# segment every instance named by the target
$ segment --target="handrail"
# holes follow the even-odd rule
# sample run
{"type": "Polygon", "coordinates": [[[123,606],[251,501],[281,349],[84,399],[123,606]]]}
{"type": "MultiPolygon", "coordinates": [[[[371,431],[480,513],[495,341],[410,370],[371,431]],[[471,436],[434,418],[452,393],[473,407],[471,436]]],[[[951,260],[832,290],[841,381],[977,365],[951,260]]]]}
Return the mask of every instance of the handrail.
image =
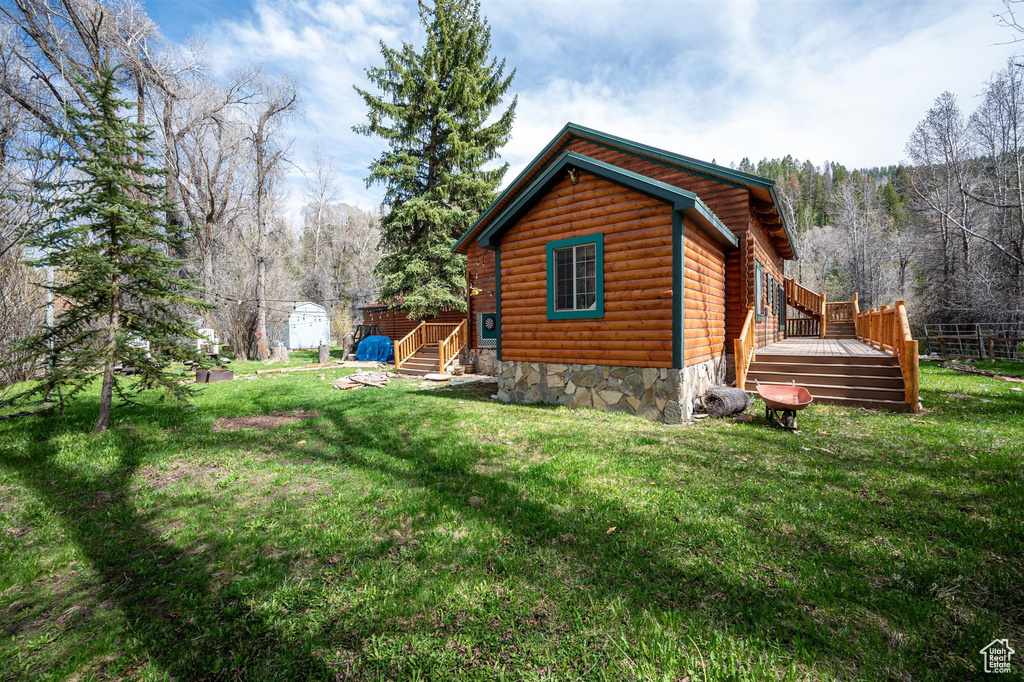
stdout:
{"type": "Polygon", "coordinates": [[[746,379],[749,366],[752,360],[755,341],[755,308],[752,306],[748,308],[748,312],[741,330],[739,337],[734,340],[736,387],[745,390],[746,379]]]}
{"type": "Polygon", "coordinates": [[[906,302],[901,300],[895,302],[895,307],[885,306],[858,314],[855,323],[858,339],[882,350],[890,352],[897,358],[903,376],[905,389],[905,400],[914,412],[919,411],[919,371],[918,342],[912,338],[906,308],[906,302]]]}
{"type": "Polygon", "coordinates": [[[425,344],[424,338],[424,334],[426,323],[421,323],[395,344],[395,367],[396,371],[425,344]]]}
{"type": "Polygon", "coordinates": [[[795,279],[786,277],[784,280],[784,289],[787,300],[796,307],[803,307],[809,314],[818,315],[822,313],[825,297],[799,284],[795,279]]]}
{"type": "Polygon", "coordinates": [[[848,301],[827,302],[826,307],[826,317],[829,322],[851,322],[853,319],[853,300],[848,301]]]}
{"type": "Polygon", "coordinates": [[[467,320],[463,320],[458,325],[439,345],[439,372],[443,374],[448,366],[468,344],[467,333],[467,320]]]}

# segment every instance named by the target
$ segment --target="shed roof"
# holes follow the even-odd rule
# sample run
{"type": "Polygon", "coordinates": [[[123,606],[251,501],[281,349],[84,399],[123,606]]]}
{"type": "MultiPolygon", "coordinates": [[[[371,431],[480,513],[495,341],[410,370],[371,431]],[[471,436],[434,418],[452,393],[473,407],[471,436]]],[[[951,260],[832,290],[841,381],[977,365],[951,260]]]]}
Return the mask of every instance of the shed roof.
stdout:
{"type": "Polygon", "coordinates": [[[479,235],[497,216],[501,215],[508,206],[574,138],[582,139],[727,184],[748,189],[751,194],[751,206],[764,224],[780,253],[786,260],[798,257],[790,228],[780,205],[773,181],[757,176],[670,152],[595,130],[569,122],[544,148],[482,214],[478,220],[457,241],[452,250],[464,253],[468,250],[471,240],[479,235]]]}

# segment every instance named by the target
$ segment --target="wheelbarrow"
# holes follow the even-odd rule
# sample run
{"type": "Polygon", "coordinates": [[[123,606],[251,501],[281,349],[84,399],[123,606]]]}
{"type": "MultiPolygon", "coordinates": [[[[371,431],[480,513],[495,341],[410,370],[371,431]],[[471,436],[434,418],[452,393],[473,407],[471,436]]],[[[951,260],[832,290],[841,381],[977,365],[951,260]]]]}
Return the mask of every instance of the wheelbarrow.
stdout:
{"type": "Polygon", "coordinates": [[[756,389],[759,397],[764,401],[766,408],[766,420],[782,428],[795,431],[797,427],[796,413],[813,403],[813,398],[806,388],[795,385],[795,379],[791,385],[762,385],[755,379],[756,389]]]}

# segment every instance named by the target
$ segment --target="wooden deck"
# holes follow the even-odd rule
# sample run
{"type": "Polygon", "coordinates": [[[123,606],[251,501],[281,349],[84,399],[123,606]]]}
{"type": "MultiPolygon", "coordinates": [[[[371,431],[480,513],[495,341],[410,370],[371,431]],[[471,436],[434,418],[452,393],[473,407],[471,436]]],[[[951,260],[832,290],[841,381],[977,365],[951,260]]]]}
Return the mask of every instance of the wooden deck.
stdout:
{"type": "Polygon", "coordinates": [[[893,357],[888,353],[874,348],[860,341],[852,339],[791,338],[757,349],[754,354],[773,355],[843,357],[893,357]]]}

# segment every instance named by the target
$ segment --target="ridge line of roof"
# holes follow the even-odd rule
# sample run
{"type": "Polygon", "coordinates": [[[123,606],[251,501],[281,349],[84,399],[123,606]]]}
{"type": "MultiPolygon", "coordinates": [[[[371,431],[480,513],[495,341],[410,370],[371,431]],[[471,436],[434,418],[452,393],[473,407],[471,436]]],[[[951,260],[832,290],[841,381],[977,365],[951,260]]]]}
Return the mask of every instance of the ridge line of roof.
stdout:
{"type": "MultiPolygon", "coordinates": [[[[751,185],[767,190],[778,215],[794,258],[798,257],[796,244],[787,219],[777,195],[775,182],[766,178],[710,163],[599,131],[569,121],[563,127],[480,215],[476,221],[458,238],[452,247],[453,251],[460,249],[476,232],[481,223],[486,220],[500,203],[524,180],[531,170],[568,134],[574,134],[584,139],[588,138],[598,143],[626,149],[636,153],[648,156],[658,161],[716,177],[725,182],[739,183],[749,189],[751,185]]],[[[707,211],[720,223],[720,219],[709,210],[707,211]]],[[[701,204],[707,210],[706,206],[701,200],[701,204]]]]}

